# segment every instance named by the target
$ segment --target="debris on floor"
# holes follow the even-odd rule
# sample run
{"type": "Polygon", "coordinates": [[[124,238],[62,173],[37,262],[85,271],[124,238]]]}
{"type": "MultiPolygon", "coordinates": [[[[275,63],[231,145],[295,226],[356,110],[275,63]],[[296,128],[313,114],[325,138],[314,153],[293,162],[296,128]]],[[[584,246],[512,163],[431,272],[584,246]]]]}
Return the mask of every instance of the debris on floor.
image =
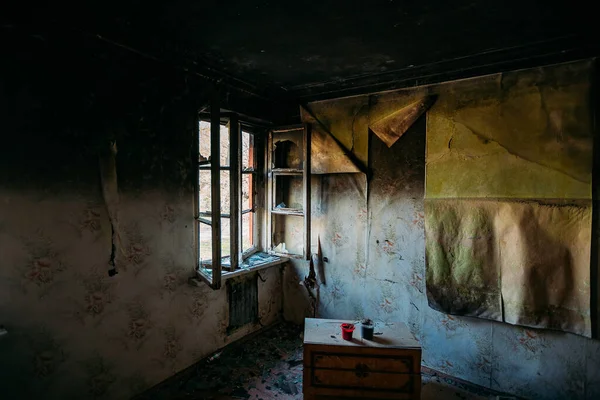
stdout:
{"type": "MultiPolygon", "coordinates": [[[[175,400],[192,399],[196,400],[271,399],[302,400],[302,374],[303,370],[302,327],[284,323],[276,326],[248,339],[239,341],[197,363],[192,367],[172,377],[137,397],[136,400],[175,400]]],[[[471,400],[496,399],[496,393],[466,384],[432,372],[423,374],[422,400],[436,399],[467,399],[471,400]]]]}

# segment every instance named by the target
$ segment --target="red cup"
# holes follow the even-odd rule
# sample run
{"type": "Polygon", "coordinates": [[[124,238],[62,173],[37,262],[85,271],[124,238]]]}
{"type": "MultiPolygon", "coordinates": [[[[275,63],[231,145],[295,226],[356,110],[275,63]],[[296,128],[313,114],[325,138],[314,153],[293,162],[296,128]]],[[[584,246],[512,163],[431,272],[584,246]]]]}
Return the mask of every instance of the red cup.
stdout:
{"type": "Polygon", "coordinates": [[[342,334],[342,338],[345,340],[350,341],[352,340],[353,332],[355,328],[354,324],[348,323],[343,323],[345,324],[341,324],[342,334]]]}

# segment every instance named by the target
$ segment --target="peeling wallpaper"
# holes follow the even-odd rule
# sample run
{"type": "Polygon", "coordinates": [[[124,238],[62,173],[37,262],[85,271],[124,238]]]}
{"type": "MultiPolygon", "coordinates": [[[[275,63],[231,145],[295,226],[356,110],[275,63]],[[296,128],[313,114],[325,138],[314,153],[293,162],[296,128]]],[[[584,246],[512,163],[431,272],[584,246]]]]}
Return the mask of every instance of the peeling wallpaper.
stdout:
{"type": "Polygon", "coordinates": [[[590,277],[592,212],[593,115],[591,103],[592,61],[579,62],[501,74],[442,86],[437,101],[427,114],[425,222],[426,237],[427,289],[430,307],[449,313],[490,319],[532,327],[557,329],[592,337],[590,277]]]}
{"type": "Polygon", "coordinates": [[[591,199],[593,140],[591,89],[592,62],[586,61],[530,70],[500,74],[441,86],[438,99],[428,114],[426,198],[515,198],[538,199],[591,199]]]}
{"type": "Polygon", "coordinates": [[[579,206],[557,202],[489,201],[457,199],[425,200],[426,225],[427,287],[430,307],[453,314],[473,316],[527,326],[561,330],[591,336],[590,291],[591,206],[579,206]]]}
{"type": "MultiPolygon", "coordinates": [[[[366,166],[368,158],[368,137],[363,134],[364,130],[368,123],[368,112],[369,108],[368,97],[362,96],[340,99],[339,100],[318,102],[309,104],[311,111],[318,117],[320,122],[332,132],[344,132],[344,135],[334,135],[345,148],[350,150],[357,158],[361,162],[366,166]]],[[[314,130],[319,131],[323,129],[312,120],[311,116],[303,109],[301,109],[301,117],[303,121],[312,123],[314,130]]]]}
{"type": "MultiPolygon", "coordinates": [[[[323,175],[317,183],[313,178],[313,217],[318,222],[313,233],[313,242],[319,236],[322,254],[330,260],[324,263],[324,281],[320,282],[312,297],[299,282],[309,273],[306,263],[295,261],[292,268],[286,269],[284,279],[284,311],[286,318],[301,322],[305,316],[348,319],[371,318],[377,321],[401,321],[406,323],[423,346],[423,365],[486,387],[528,398],[543,399],[595,399],[600,397],[600,342],[568,333],[516,326],[488,320],[451,315],[429,308],[426,293],[425,244],[425,140],[426,120],[423,115],[390,149],[371,133],[368,164],[373,175],[367,187],[366,176],[359,174],[341,174],[323,175]]],[[[400,99],[402,93],[388,93],[372,97],[380,99],[400,99]]],[[[342,130],[334,131],[337,136],[347,134],[342,130]]],[[[366,129],[361,135],[370,135],[366,129]]]]}

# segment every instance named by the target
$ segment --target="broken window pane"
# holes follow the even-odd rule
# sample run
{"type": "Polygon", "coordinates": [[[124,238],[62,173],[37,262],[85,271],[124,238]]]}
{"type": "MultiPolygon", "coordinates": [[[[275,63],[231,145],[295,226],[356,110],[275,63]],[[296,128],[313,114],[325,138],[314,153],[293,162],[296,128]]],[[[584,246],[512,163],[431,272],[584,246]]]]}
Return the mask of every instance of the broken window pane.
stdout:
{"type": "Polygon", "coordinates": [[[199,165],[205,165],[209,163],[210,156],[211,152],[210,129],[210,123],[205,121],[199,121],[199,165]]]}

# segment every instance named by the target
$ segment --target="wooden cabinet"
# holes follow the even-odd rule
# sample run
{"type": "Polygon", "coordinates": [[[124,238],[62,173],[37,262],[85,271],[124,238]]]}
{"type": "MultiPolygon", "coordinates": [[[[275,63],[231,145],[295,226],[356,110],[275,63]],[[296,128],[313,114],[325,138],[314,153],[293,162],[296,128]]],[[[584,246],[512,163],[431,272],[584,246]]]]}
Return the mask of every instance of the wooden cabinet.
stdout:
{"type": "Polygon", "coordinates": [[[362,339],[358,323],[351,342],[342,339],[340,325],[349,321],[306,318],[305,322],[304,345],[304,367],[303,390],[305,399],[337,399],[352,398],[375,399],[419,399],[421,386],[420,366],[421,362],[421,347],[404,323],[381,323],[375,325],[375,335],[372,341],[362,339]]]}

